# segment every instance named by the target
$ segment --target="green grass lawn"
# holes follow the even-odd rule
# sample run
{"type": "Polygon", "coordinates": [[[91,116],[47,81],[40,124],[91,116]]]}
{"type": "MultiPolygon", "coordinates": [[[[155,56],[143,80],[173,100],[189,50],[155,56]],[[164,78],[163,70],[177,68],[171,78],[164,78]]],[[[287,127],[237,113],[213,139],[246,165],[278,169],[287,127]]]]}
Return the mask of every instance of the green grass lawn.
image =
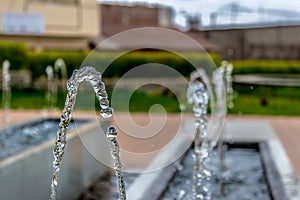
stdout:
{"type": "Polygon", "coordinates": [[[300,115],[300,88],[296,87],[281,87],[261,86],[239,85],[235,85],[234,88],[236,94],[234,100],[234,108],[228,110],[228,114],[241,114],[248,115],[246,114],[257,115],[288,115],[295,116],[300,115]]]}
{"type": "MultiPolygon", "coordinates": [[[[260,86],[238,85],[234,86],[235,93],[234,104],[234,108],[228,110],[228,114],[259,115],[280,115],[295,116],[300,115],[300,88],[294,87],[272,87],[260,86]]],[[[160,92],[155,92],[147,93],[137,89],[130,98],[129,108],[130,112],[148,112],[151,107],[156,104],[160,104],[168,112],[174,113],[180,112],[178,100],[171,94],[164,95],[160,92]]],[[[17,90],[13,90],[12,93],[11,109],[41,109],[46,108],[45,103],[45,92],[30,90],[25,91],[17,90]]],[[[91,91],[84,91],[79,93],[77,100],[76,107],[75,105],[76,110],[98,110],[98,103],[94,95],[91,91]]],[[[124,99],[128,93],[125,89],[117,91],[118,96],[113,99],[112,105],[116,111],[127,111],[126,104],[127,104],[124,99]]],[[[65,97],[62,92],[58,96],[58,107],[60,110],[63,108],[65,97]]],[[[152,111],[160,112],[161,110],[159,106],[152,107],[152,111]]],[[[186,104],[187,112],[191,112],[192,106],[186,104]]],[[[111,99],[111,93],[108,88],[109,99],[111,99]]]]}
{"type": "MultiPolygon", "coordinates": [[[[147,112],[151,107],[151,111],[157,112],[161,112],[162,110],[158,107],[152,105],[158,104],[162,106],[166,111],[167,112],[180,112],[180,109],[179,104],[177,100],[174,96],[170,95],[166,95],[164,96],[160,93],[146,93],[142,91],[138,90],[134,92],[130,99],[129,106],[130,113],[131,112],[147,112]]],[[[124,102],[122,97],[126,95],[127,95],[127,91],[121,90],[113,92],[118,94],[118,98],[114,98],[112,104],[113,108],[117,111],[127,111],[126,109],[124,110],[126,102],[124,102]]],[[[109,92],[109,96],[111,97],[111,95],[109,92]]]]}
{"type": "Polygon", "coordinates": [[[262,101],[260,96],[252,95],[240,94],[234,101],[234,108],[228,110],[228,114],[237,114],[250,115],[248,114],[255,115],[280,115],[295,116],[300,115],[300,103],[299,99],[287,97],[271,97],[267,98],[266,102],[267,101],[266,105],[262,105],[261,101],[262,101]]]}
{"type": "MultiPolygon", "coordinates": [[[[146,112],[150,109],[152,105],[156,104],[160,104],[165,108],[167,112],[180,112],[179,105],[177,99],[170,95],[164,96],[155,93],[148,94],[142,91],[137,90],[131,97],[129,106],[130,112],[146,112]]],[[[25,109],[43,109],[47,108],[46,103],[45,92],[40,91],[28,90],[24,91],[20,90],[13,90],[11,100],[11,109],[18,109],[20,108],[25,109]]],[[[85,91],[80,91],[77,100],[75,107],[78,110],[97,110],[99,103],[92,91],[89,90],[85,91]]],[[[114,99],[113,106],[116,111],[127,111],[125,104],[124,99],[128,92],[124,90],[119,90],[121,91],[117,91],[119,97],[114,99]]],[[[61,111],[63,108],[65,101],[65,95],[61,91],[58,95],[58,107],[61,111]]],[[[159,112],[162,110],[158,107],[153,106],[153,111],[159,112]]],[[[111,93],[112,92],[108,91],[109,99],[111,99],[111,93]]],[[[2,91],[1,93],[1,108],[2,106],[2,91]]]]}

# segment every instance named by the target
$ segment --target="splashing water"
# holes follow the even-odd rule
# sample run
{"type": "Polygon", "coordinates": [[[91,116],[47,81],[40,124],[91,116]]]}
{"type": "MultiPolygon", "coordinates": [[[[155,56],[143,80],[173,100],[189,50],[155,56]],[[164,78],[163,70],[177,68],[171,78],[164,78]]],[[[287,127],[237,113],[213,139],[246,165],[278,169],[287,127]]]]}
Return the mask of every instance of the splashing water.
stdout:
{"type": "Polygon", "coordinates": [[[9,72],[10,62],[7,60],[6,59],[3,63],[2,74],[3,72],[2,81],[2,99],[3,109],[3,113],[4,127],[10,120],[10,113],[9,115],[10,110],[11,92],[11,88],[10,83],[11,77],[9,72]]]}
{"type": "Polygon", "coordinates": [[[52,110],[54,109],[55,101],[54,95],[55,91],[54,80],[54,76],[53,67],[50,65],[48,65],[45,70],[47,77],[47,91],[45,95],[46,101],[47,109],[52,110]]]}
{"type": "Polygon", "coordinates": [[[225,87],[227,100],[227,106],[230,110],[231,109],[234,107],[233,100],[233,90],[232,83],[233,79],[232,77],[233,65],[230,63],[229,63],[226,68],[225,73],[225,85],[226,83],[225,87]]]}
{"type": "MultiPolygon", "coordinates": [[[[219,165],[219,169],[220,189],[220,193],[223,195],[225,195],[225,187],[224,183],[223,178],[224,175],[227,170],[227,167],[225,163],[225,152],[224,145],[225,131],[223,130],[220,136],[218,143],[218,147],[219,165]]],[[[225,80],[226,82],[226,78],[224,81],[224,71],[226,66],[228,65],[227,61],[223,61],[221,67],[214,71],[213,76],[213,81],[216,86],[216,94],[219,96],[223,95],[222,94],[222,85],[225,80]]],[[[222,102],[217,102],[218,104],[222,104],[222,102]]],[[[225,113],[226,111],[226,106],[224,106],[225,108],[225,113]]],[[[226,103],[228,103],[227,100],[226,103]]],[[[225,89],[226,91],[226,86],[225,89]]]]}
{"type": "Polygon", "coordinates": [[[207,144],[203,141],[207,138],[207,126],[208,122],[207,115],[207,109],[209,98],[209,94],[207,88],[203,83],[197,79],[207,79],[207,76],[205,72],[199,70],[191,74],[189,86],[187,92],[187,98],[189,103],[194,103],[193,108],[195,119],[195,129],[194,148],[194,152],[193,156],[194,160],[193,190],[193,199],[207,200],[211,199],[210,184],[211,172],[206,168],[204,163],[208,156],[208,148],[206,148],[207,144]]]}
{"type": "MultiPolygon", "coordinates": [[[[71,118],[76,99],[77,92],[79,85],[82,81],[87,81],[92,87],[100,103],[101,110],[100,113],[102,117],[107,118],[113,116],[113,109],[109,107],[109,102],[107,98],[107,94],[105,88],[105,84],[102,82],[101,73],[96,71],[93,67],[85,67],[74,71],[71,77],[67,83],[67,95],[64,109],[63,109],[56,138],[55,146],[53,152],[54,156],[53,167],[53,173],[51,185],[51,189],[50,200],[55,200],[56,198],[58,180],[58,176],[62,159],[66,145],[66,134],[71,118]]],[[[106,135],[110,143],[111,152],[114,160],[114,165],[115,173],[117,177],[117,183],[119,194],[119,199],[124,200],[126,199],[124,179],[123,178],[123,172],[120,157],[119,145],[116,137],[117,133],[115,127],[109,127],[107,130],[106,135]]]]}
{"type": "MultiPolygon", "coordinates": [[[[232,77],[232,72],[233,68],[232,64],[231,64],[226,61],[222,61],[222,65],[215,71],[214,76],[214,81],[217,85],[220,82],[224,82],[225,86],[226,96],[226,102],[227,108],[231,109],[234,105],[233,102],[233,98],[232,77]]],[[[218,142],[218,146],[219,164],[219,170],[220,186],[220,190],[221,194],[225,195],[225,187],[223,183],[225,178],[224,176],[226,171],[227,171],[227,167],[224,160],[225,160],[225,150],[224,145],[225,131],[223,131],[218,142]]],[[[221,94],[221,88],[219,85],[217,92],[217,94],[221,94]]]]}
{"type": "MultiPolygon", "coordinates": [[[[219,173],[221,178],[222,176],[222,175],[226,170],[226,166],[224,160],[224,154],[223,145],[225,134],[223,130],[222,132],[218,142],[218,147],[219,165],[219,173]]],[[[215,71],[213,75],[213,79],[215,83],[227,81],[224,79],[224,75],[226,67],[227,67],[228,63],[227,61],[222,61],[222,63],[220,67],[215,71]]],[[[225,189],[223,183],[222,185],[222,181],[220,181],[221,183],[220,188],[221,194],[224,194],[225,189]]],[[[221,87],[217,88],[217,94],[221,92],[221,88],[219,88],[221,87]]],[[[226,98],[228,99],[227,95],[226,98]]],[[[225,86],[227,85],[226,83],[225,86]]],[[[225,89],[226,91],[226,88],[225,89]]],[[[226,102],[227,104],[227,101],[226,102]]]]}
{"type": "Polygon", "coordinates": [[[232,83],[233,79],[232,76],[233,66],[232,64],[227,62],[228,61],[222,61],[222,62],[221,66],[215,71],[218,71],[222,77],[223,81],[225,85],[226,97],[226,101],[227,107],[231,109],[234,106],[233,101],[233,90],[232,83]]]}
{"type": "Polygon", "coordinates": [[[58,96],[59,74],[60,72],[61,78],[61,85],[60,83],[64,96],[66,92],[65,88],[67,77],[67,70],[66,65],[63,59],[59,58],[55,61],[54,66],[54,94],[53,92],[54,97],[53,98],[56,106],[57,106],[58,98],[58,96]]]}
{"type": "Polygon", "coordinates": [[[114,166],[115,174],[117,178],[117,183],[119,195],[119,199],[124,200],[126,199],[125,189],[125,185],[124,181],[123,176],[122,164],[120,158],[120,152],[118,142],[116,137],[117,135],[117,131],[115,127],[112,126],[108,128],[106,134],[108,138],[110,143],[111,153],[114,160],[114,166]]]}

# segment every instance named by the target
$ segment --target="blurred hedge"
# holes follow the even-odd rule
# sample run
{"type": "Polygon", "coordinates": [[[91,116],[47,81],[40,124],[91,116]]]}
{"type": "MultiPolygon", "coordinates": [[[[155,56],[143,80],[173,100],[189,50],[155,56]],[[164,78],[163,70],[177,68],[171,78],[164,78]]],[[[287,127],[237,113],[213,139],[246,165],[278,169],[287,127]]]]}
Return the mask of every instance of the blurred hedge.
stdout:
{"type": "MultiPolygon", "coordinates": [[[[11,69],[28,69],[32,72],[33,78],[37,78],[45,74],[45,68],[49,65],[53,65],[57,58],[62,58],[66,63],[68,74],[70,77],[73,70],[80,67],[82,64],[86,65],[90,65],[98,69],[103,69],[107,67],[103,75],[106,77],[120,77],[129,70],[135,67],[143,64],[156,63],[163,64],[172,67],[184,76],[188,76],[194,69],[193,65],[196,67],[206,67],[208,68],[216,62],[218,66],[222,58],[216,54],[210,54],[211,58],[207,56],[207,54],[197,52],[184,53],[180,56],[171,52],[161,51],[135,51],[124,54],[121,52],[94,52],[89,54],[89,52],[69,51],[54,51],[32,52],[23,44],[11,42],[0,42],[0,60],[1,64],[7,58],[11,63],[11,69]],[[83,64],[83,62],[88,55],[88,59],[83,64]]],[[[157,70],[154,66],[153,64],[153,71],[157,70]]]]}
{"type": "Polygon", "coordinates": [[[234,65],[233,73],[236,74],[291,74],[300,73],[300,61],[296,60],[235,60],[237,61],[232,61],[233,67],[234,65]]]}
{"type": "Polygon", "coordinates": [[[71,72],[75,69],[80,67],[87,54],[86,52],[75,52],[69,51],[71,52],[65,51],[43,51],[45,52],[38,53],[30,52],[28,55],[29,65],[28,63],[28,68],[32,73],[34,78],[40,77],[41,76],[45,74],[45,69],[48,65],[52,65],[53,66],[57,58],[62,58],[66,64],[68,76],[71,76],[71,72]]]}
{"type": "Polygon", "coordinates": [[[10,61],[11,65],[11,69],[26,69],[28,66],[28,53],[29,51],[25,45],[21,43],[9,42],[0,42],[0,62],[2,66],[3,61],[7,59],[10,61]]]}
{"type": "MultiPolygon", "coordinates": [[[[34,78],[40,77],[45,74],[45,69],[47,65],[53,65],[57,58],[63,58],[66,64],[69,77],[73,70],[80,67],[87,56],[89,59],[83,64],[93,66],[99,69],[99,68],[109,66],[103,76],[108,77],[119,77],[129,70],[139,65],[153,63],[160,63],[171,67],[175,69],[183,75],[188,76],[194,69],[193,65],[187,61],[191,61],[197,67],[210,67],[213,63],[207,55],[194,52],[184,53],[180,56],[169,52],[159,51],[136,51],[123,54],[120,52],[94,52],[89,55],[89,52],[69,51],[45,51],[37,53],[30,51],[23,43],[9,42],[0,42],[0,64],[7,58],[11,63],[11,69],[27,69],[31,70],[34,78]]],[[[291,74],[300,73],[300,61],[296,60],[236,60],[232,62],[234,67],[233,74],[239,74],[291,74]]],[[[210,54],[211,58],[217,66],[219,66],[222,58],[217,54],[210,54]]]]}
{"type": "MultiPolygon", "coordinates": [[[[213,63],[221,63],[221,58],[216,54],[210,54],[210,57],[203,53],[183,53],[182,55],[178,55],[170,52],[160,51],[135,51],[124,54],[119,53],[121,52],[98,52],[91,54],[85,64],[87,65],[96,66],[100,68],[107,68],[102,76],[109,77],[120,77],[128,71],[133,68],[141,65],[146,64],[156,63],[165,65],[171,67],[176,70],[184,76],[188,76],[195,68],[192,66],[199,67],[210,67],[216,65],[213,63]]],[[[154,68],[158,65],[151,66],[154,72],[161,72],[154,68]]]]}

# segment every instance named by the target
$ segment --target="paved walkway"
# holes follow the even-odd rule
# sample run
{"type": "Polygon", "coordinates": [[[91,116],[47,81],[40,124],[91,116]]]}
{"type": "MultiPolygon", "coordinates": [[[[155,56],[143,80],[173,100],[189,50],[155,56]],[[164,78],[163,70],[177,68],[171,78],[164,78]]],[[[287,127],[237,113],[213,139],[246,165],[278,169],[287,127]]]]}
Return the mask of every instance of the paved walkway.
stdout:
{"type": "Polygon", "coordinates": [[[300,176],[300,118],[298,117],[280,117],[276,118],[274,117],[270,119],[270,121],[277,135],[285,149],[286,152],[289,157],[292,164],[299,178],[300,176]]]}
{"type": "MultiPolygon", "coordinates": [[[[276,133],[281,142],[284,147],[297,174],[299,178],[300,176],[300,117],[276,117],[246,116],[230,116],[226,119],[230,121],[241,120],[263,120],[269,122],[276,133]]],[[[44,114],[39,111],[29,110],[15,110],[10,113],[11,115],[11,120],[10,124],[14,124],[23,121],[45,116],[45,112],[44,114]]],[[[159,137],[156,136],[152,138],[151,142],[140,144],[139,147],[135,146],[127,146],[126,143],[126,136],[121,131],[120,139],[123,140],[122,145],[130,150],[139,151],[146,149],[154,150],[159,146],[164,144],[163,140],[159,137]]],[[[162,132],[166,132],[171,133],[161,138],[172,137],[173,133],[177,130],[176,126],[180,120],[177,115],[171,115],[166,122],[166,126],[162,129],[158,131],[162,132]]],[[[132,119],[138,124],[142,126],[149,123],[150,121],[148,114],[144,114],[133,114],[132,119]]],[[[123,113],[117,113],[115,118],[126,123],[129,122],[128,116],[123,113]]],[[[153,115],[152,123],[156,123],[159,124],[163,122],[164,116],[157,114],[153,115]]],[[[77,117],[84,117],[95,116],[95,112],[76,112],[75,115],[77,117]]],[[[48,115],[55,117],[59,117],[61,112],[54,112],[48,115]]],[[[3,117],[1,111],[0,116],[0,121],[1,119],[0,127],[3,127],[3,117]]],[[[150,133],[146,133],[147,137],[151,137],[150,133]]]]}

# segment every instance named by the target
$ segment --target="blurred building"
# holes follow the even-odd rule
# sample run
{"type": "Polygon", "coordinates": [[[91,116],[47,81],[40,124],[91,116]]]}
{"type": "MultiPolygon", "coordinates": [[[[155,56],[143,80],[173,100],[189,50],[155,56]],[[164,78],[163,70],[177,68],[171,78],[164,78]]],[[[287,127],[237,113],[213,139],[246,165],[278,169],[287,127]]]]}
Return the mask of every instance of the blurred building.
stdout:
{"type": "Polygon", "coordinates": [[[108,4],[101,3],[99,6],[99,10],[101,14],[101,21],[100,25],[102,28],[102,36],[108,37],[127,30],[135,28],[144,27],[161,27],[172,28],[172,23],[173,11],[171,7],[162,6],[147,4],[132,4],[124,5],[112,4],[108,4]]]}
{"type": "Polygon", "coordinates": [[[272,25],[271,23],[265,24],[239,24],[211,27],[209,27],[197,32],[211,42],[218,44],[220,52],[225,59],[300,59],[300,22],[286,22],[282,24],[275,22],[272,25]]]}
{"type": "Polygon", "coordinates": [[[83,50],[88,48],[89,40],[90,38],[95,37],[99,34],[99,25],[98,2],[95,0],[12,0],[1,0],[0,13],[0,40],[9,40],[25,42],[30,48],[35,50],[48,49],[64,49],[83,50]]]}
{"type": "MultiPolygon", "coordinates": [[[[101,3],[99,6],[99,13],[101,13],[101,20],[100,24],[101,28],[101,36],[97,39],[94,40],[94,47],[100,42],[112,36],[127,30],[144,27],[159,27],[177,30],[173,25],[173,17],[174,13],[171,7],[154,4],[119,4],[101,3]]],[[[164,49],[184,51],[192,51],[199,50],[199,48],[195,48],[195,44],[187,44],[177,38],[176,34],[166,35],[158,35],[155,31],[149,30],[142,32],[136,32],[132,33],[125,38],[110,38],[110,43],[107,42],[105,46],[97,47],[101,50],[116,50],[139,49],[148,46],[153,46],[164,49]],[[169,40],[173,42],[171,43],[165,42],[169,40]]],[[[210,51],[217,51],[217,46],[200,35],[193,32],[183,32],[192,38],[202,45],[205,50],[210,51]]]]}

